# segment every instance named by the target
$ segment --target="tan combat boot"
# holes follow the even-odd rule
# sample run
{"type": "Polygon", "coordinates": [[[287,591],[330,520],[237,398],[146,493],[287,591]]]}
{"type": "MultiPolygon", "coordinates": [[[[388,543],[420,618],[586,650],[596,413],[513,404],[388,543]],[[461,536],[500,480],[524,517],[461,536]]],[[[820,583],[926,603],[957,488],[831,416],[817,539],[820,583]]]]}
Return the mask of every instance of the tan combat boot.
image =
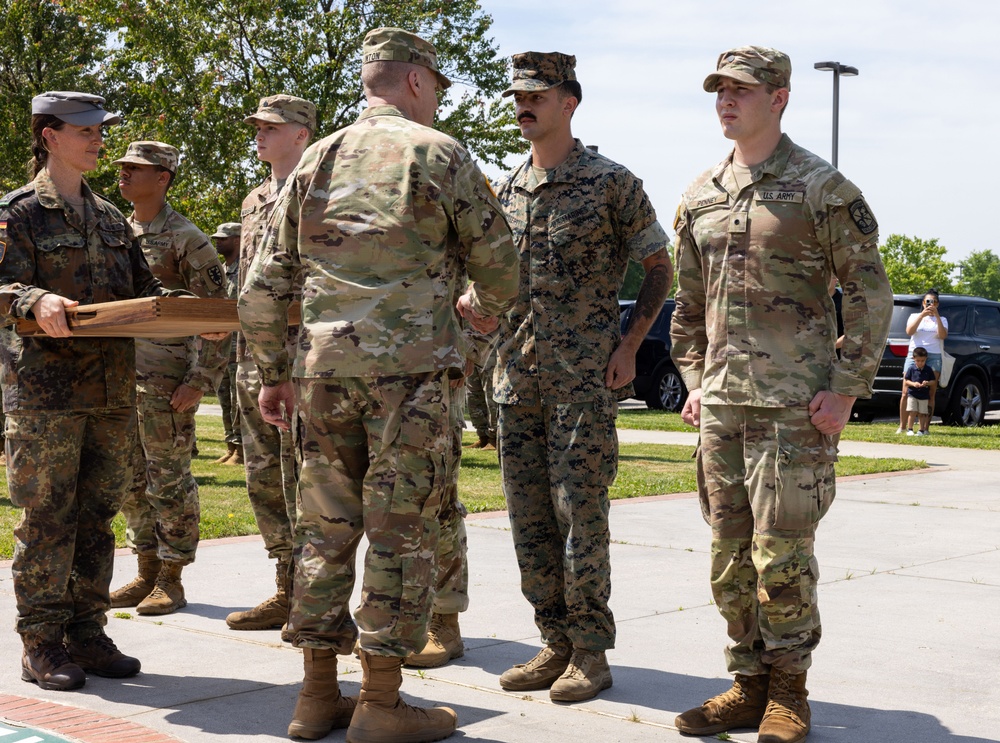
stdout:
{"type": "Polygon", "coordinates": [[[360,655],[364,676],[358,705],[346,735],[347,743],[425,743],[446,738],[455,731],[457,724],[457,714],[448,707],[423,708],[413,707],[402,700],[398,693],[402,678],[401,671],[403,659],[398,657],[376,656],[362,650],[360,655]]]}
{"type": "Polygon", "coordinates": [[[500,686],[504,689],[510,691],[524,691],[545,689],[550,687],[567,670],[572,652],[572,647],[567,644],[552,644],[545,647],[532,659],[527,664],[518,664],[504,672],[499,679],[500,686]]]}
{"type": "Polygon", "coordinates": [[[713,734],[737,728],[756,728],[760,723],[766,710],[769,679],[768,674],[749,676],[736,673],[732,688],[708,700],[701,706],[690,709],[676,717],[675,725],[681,733],[701,736],[713,734]]]}
{"type": "Polygon", "coordinates": [[[249,610],[230,613],[226,618],[227,625],[233,630],[261,630],[282,628],[288,620],[289,603],[288,582],[288,562],[279,560],[276,566],[276,594],[249,610]]]}
{"type": "Polygon", "coordinates": [[[232,466],[242,466],[245,464],[244,453],[242,445],[237,445],[234,453],[224,464],[232,466]]]}
{"type": "Polygon", "coordinates": [[[163,562],[153,590],[137,607],[137,613],[143,615],[161,615],[171,613],[187,605],[181,580],[182,564],[171,562],[163,562]]]}
{"type": "Polygon", "coordinates": [[[357,698],[343,696],[340,692],[337,676],[337,655],[335,650],[303,648],[304,676],[303,683],[287,733],[291,737],[313,740],[322,738],[335,728],[340,729],[349,725],[358,702],[357,698]]]}
{"type": "Polygon", "coordinates": [[[235,454],[237,447],[235,444],[227,442],[227,448],[226,452],[221,455],[218,459],[214,460],[213,464],[225,464],[235,454]]]}
{"type": "Polygon", "coordinates": [[[405,658],[405,665],[423,668],[431,668],[443,666],[449,661],[464,656],[464,645],[461,637],[457,613],[449,614],[433,613],[429,626],[427,643],[420,653],[412,653],[405,658]]]}
{"type": "Polygon", "coordinates": [[[566,702],[584,701],[594,697],[601,691],[612,687],[612,675],[604,652],[574,649],[566,670],[551,686],[550,697],[551,701],[566,702]]]}
{"type": "Polygon", "coordinates": [[[111,608],[135,607],[147,597],[154,589],[157,577],[161,569],[161,561],[155,553],[151,552],[138,553],[138,574],[135,579],[110,594],[110,604],[111,608]]]}
{"type": "Polygon", "coordinates": [[[806,738],[810,730],[811,722],[811,713],[807,700],[806,673],[791,674],[772,667],[771,673],[767,707],[759,727],[758,743],[798,743],[806,738]]]}

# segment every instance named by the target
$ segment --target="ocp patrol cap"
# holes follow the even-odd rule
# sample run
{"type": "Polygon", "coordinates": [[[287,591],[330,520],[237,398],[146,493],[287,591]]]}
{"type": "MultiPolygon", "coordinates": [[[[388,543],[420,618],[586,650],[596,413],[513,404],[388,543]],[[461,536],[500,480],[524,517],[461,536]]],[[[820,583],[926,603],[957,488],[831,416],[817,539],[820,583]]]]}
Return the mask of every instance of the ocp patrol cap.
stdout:
{"type": "Polygon", "coordinates": [[[302,98],[284,94],[277,94],[260,99],[257,111],[244,119],[245,123],[252,124],[256,121],[281,124],[298,124],[306,127],[312,132],[316,132],[316,121],[317,117],[315,104],[302,98]]]}
{"type": "Polygon", "coordinates": [[[757,46],[744,46],[727,51],[719,56],[716,71],[705,78],[703,85],[704,90],[708,92],[716,92],[721,77],[729,78],[745,84],[754,85],[768,84],[780,88],[790,89],[791,62],[787,55],[775,49],[757,46]]]}
{"type": "Polygon", "coordinates": [[[512,56],[513,82],[502,94],[504,98],[518,91],[543,91],[557,86],[566,81],[576,81],[575,68],[576,60],[575,56],[556,52],[545,53],[539,52],[526,52],[512,56]]]}
{"type": "Polygon", "coordinates": [[[425,67],[434,72],[442,90],[451,87],[451,81],[441,73],[438,66],[436,49],[431,43],[412,33],[399,28],[389,27],[372,29],[365,36],[362,49],[362,66],[369,63],[381,61],[392,61],[407,62],[425,67]]]}
{"type": "Polygon", "coordinates": [[[31,115],[52,115],[69,124],[77,126],[109,125],[118,124],[121,120],[120,115],[104,110],[105,99],[101,96],[71,91],[48,91],[32,98],[31,115]]]}
{"type": "Polygon", "coordinates": [[[172,173],[176,173],[180,157],[179,150],[174,146],[158,141],[136,141],[129,144],[124,156],[114,161],[113,164],[118,165],[124,163],[157,166],[164,168],[172,173]]]}
{"type": "Polygon", "coordinates": [[[241,236],[241,231],[242,227],[241,223],[232,222],[228,223],[223,223],[218,226],[216,232],[209,237],[213,238],[219,238],[236,237],[241,236]]]}

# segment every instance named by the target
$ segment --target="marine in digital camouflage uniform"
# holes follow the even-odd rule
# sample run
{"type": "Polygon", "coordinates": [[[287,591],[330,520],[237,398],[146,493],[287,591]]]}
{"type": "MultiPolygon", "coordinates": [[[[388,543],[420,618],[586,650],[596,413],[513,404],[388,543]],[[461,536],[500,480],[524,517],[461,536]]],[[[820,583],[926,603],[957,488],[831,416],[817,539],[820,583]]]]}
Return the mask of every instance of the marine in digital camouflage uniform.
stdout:
{"type": "Polygon", "coordinates": [[[294,424],[299,472],[295,585],[289,624],[296,647],[304,648],[306,675],[289,733],[319,735],[350,720],[349,739],[384,740],[438,740],[455,730],[456,714],[447,708],[416,710],[398,699],[403,657],[423,647],[433,598],[440,511],[446,491],[449,450],[453,447],[451,379],[464,369],[466,353],[453,300],[466,272],[473,282],[458,304],[465,317],[481,322],[506,310],[516,291],[516,255],[500,207],[477,166],[462,144],[430,128],[438,105],[437,92],[451,84],[437,69],[435,50],[428,42],[399,29],[375,29],[364,41],[362,76],[369,105],[356,122],[311,146],[280,196],[263,245],[239,298],[241,323],[264,385],[260,403],[265,418],[285,426],[281,406],[295,400],[294,424]],[[320,690],[336,672],[336,653],[351,653],[357,631],[348,609],[354,578],[355,551],[363,532],[368,539],[360,607],[356,611],[364,676],[357,711],[333,693],[320,705],[320,690]],[[288,306],[301,280],[303,322],[292,367],[285,349],[288,306]]]}
{"type": "MultiPolygon", "coordinates": [[[[226,620],[230,628],[240,630],[258,630],[281,627],[287,622],[293,566],[293,547],[292,532],[296,517],[295,494],[297,478],[291,434],[265,421],[259,410],[260,376],[246,345],[243,335],[239,334],[237,340],[237,396],[239,403],[248,496],[269,557],[276,560],[276,593],[256,606],[229,614],[226,620]]],[[[315,104],[301,98],[280,94],[260,99],[258,110],[243,120],[257,129],[255,138],[259,159],[270,164],[272,173],[244,199],[241,212],[242,226],[239,267],[239,283],[242,288],[263,239],[265,228],[284,182],[297,165],[317,126],[315,104]]],[[[293,326],[285,349],[293,357],[297,335],[293,326]]],[[[283,639],[290,640],[291,636],[283,631],[283,639]]],[[[296,301],[300,298],[296,289],[293,293],[296,301]]]]}
{"type": "MultiPolygon", "coordinates": [[[[237,348],[239,333],[234,333],[231,338],[229,361],[218,388],[217,393],[223,417],[225,439],[227,446],[227,451],[214,462],[217,464],[243,465],[244,461],[236,380],[237,376],[237,348]]],[[[239,280],[241,224],[237,222],[221,223],[215,232],[210,236],[225,265],[227,293],[228,298],[237,300],[240,286],[239,280]]]]}
{"type": "Polygon", "coordinates": [[[545,648],[532,660],[508,670],[500,678],[501,687],[515,691],[549,688],[552,700],[572,702],[591,698],[613,683],[605,652],[615,645],[615,624],[608,602],[610,591],[608,489],[616,476],[618,453],[616,429],[617,400],[631,391],[636,349],[661,308],[672,278],[667,239],[639,179],[624,167],[588,149],[572,137],[570,120],[582,96],[570,54],[528,52],[513,56],[514,82],[504,95],[515,95],[515,111],[523,136],[532,143],[531,157],[498,183],[496,189],[520,253],[520,285],[517,303],[501,321],[494,394],[499,405],[498,432],[501,471],[524,594],[532,606],[545,648]],[[618,294],[630,258],[642,263],[647,272],[637,302],[637,319],[624,338],[620,338],[618,294]]]}
{"type": "MultiPolygon", "coordinates": [[[[187,605],[180,578],[182,567],[194,561],[198,541],[200,512],[197,484],[190,470],[195,431],[195,416],[201,396],[216,389],[227,361],[229,340],[209,341],[192,336],[164,339],[137,339],[136,348],[138,428],[132,485],[122,508],[127,524],[126,541],[139,558],[139,577],[112,594],[113,607],[137,606],[138,614],[168,614],[187,605]]],[[[128,219],[153,273],[168,290],[185,290],[201,298],[226,298],[225,273],[217,252],[207,236],[166,202],[164,197],[177,171],[179,152],[174,146],[156,141],[132,141],[123,157],[113,162],[120,166],[119,189],[137,210],[128,219]]]]}
{"type": "Polygon", "coordinates": [[[788,102],[791,68],[789,57],[773,49],[751,46],[724,52],[703,87],[717,96],[716,107],[726,137],[735,141],[735,149],[724,161],[695,180],[684,195],[676,219],[679,287],[672,322],[672,357],[690,392],[683,419],[700,427],[699,490],[703,514],[712,529],[711,584],[716,603],[727,624],[732,644],[726,651],[728,670],[736,676],[732,689],[677,717],[681,732],[702,735],[759,724],[761,743],[789,743],[805,739],[810,727],[805,675],[822,632],[817,605],[818,566],[814,554],[815,528],[834,500],[837,441],[857,397],[868,397],[887,334],[893,299],[877,248],[877,225],[859,189],[837,170],[781,133],[780,116],[788,102]],[[836,312],[828,288],[835,275],[843,288],[844,342],[838,360],[836,312]]]}
{"type": "Polygon", "coordinates": [[[82,305],[166,294],[150,270],[124,216],[110,203],[90,190],[78,165],[84,157],[96,168],[102,126],[117,123],[120,117],[103,109],[104,98],[82,93],[57,91],[40,94],[32,100],[33,181],[0,199],[0,349],[10,500],[24,511],[14,531],[13,587],[17,608],[16,629],[23,639],[22,678],[46,689],[69,690],[85,684],[85,673],[119,677],[132,676],[140,670],[139,660],[122,655],[104,633],[115,545],[111,522],[120,508],[131,473],[131,452],[136,431],[134,342],[127,338],[73,338],[67,329],[63,307],[72,300],[82,305]],[[48,335],[20,338],[13,329],[14,320],[34,317],[48,335]]]}

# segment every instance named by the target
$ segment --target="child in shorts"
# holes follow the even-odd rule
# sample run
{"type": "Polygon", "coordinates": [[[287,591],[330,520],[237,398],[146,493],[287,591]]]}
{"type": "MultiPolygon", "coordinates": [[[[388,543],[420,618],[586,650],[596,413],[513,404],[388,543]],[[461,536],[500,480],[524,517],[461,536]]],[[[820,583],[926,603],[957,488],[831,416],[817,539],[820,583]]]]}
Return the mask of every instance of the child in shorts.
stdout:
{"type": "Polygon", "coordinates": [[[916,435],[927,436],[930,418],[929,411],[930,386],[935,380],[934,372],[927,364],[928,355],[924,348],[918,347],[913,350],[914,366],[906,371],[904,383],[908,390],[907,409],[908,413],[907,430],[908,436],[916,435]],[[919,430],[915,435],[912,429],[919,416],[919,430]]]}

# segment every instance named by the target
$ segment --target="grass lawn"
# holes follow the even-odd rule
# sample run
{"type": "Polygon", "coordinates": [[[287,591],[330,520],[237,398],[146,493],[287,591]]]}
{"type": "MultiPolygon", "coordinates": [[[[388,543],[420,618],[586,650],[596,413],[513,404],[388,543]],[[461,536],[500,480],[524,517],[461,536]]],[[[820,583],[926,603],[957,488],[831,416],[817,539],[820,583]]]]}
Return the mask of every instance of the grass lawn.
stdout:
{"type": "MultiPolygon", "coordinates": [[[[877,443],[889,443],[925,446],[938,446],[990,450],[1000,449],[1000,425],[993,424],[975,428],[964,428],[935,424],[930,427],[930,435],[926,437],[910,437],[895,434],[897,422],[877,423],[849,423],[842,435],[843,440],[877,443]]],[[[679,414],[652,410],[638,409],[619,412],[617,423],[619,428],[646,430],[695,432],[697,430],[682,422],[679,414]]]]}
{"type": "MultiPolygon", "coordinates": [[[[201,539],[207,539],[258,533],[246,494],[243,468],[212,464],[225,449],[221,418],[213,415],[199,415],[197,419],[199,454],[192,466],[200,490],[201,506],[201,539]]],[[[694,491],[696,487],[694,462],[691,447],[648,444],[621,444],[619,473],[611,492],[611,499],[694,491]]],[[[496,452],[465,449],[460,478],[460,496],[470,512],[503,510],[505,506],[501,490],[496,452]]],[[[872,459],[861,457],[843,457],[837,465],[838,475],[868,474],[914,469],[926,466],[924,462],[900,459],[872,459]]],[[[12,505],[7,494],[5,469],[0,469],[0,559],[10,559],[13,551],[13,531],[21,511],[12,505]]],[[[124,520],[120,514],[114,523],[118,547],[124,546],[124,520]]],[[[674,420],[681,430],[692,430],[681,423],[678,414],[655,413],[661,418],[674,420]]],[[[648,414],[642,417],[650,428],[656,419],[648,414]]],[[[473,432],[466,432],[467,444],[475,440],[473,432]]],[[[652,411],[629,411],[628,416],[652,411]]],[[[910,438],[908,442],[923,440],[910,438]]],[[[620,419],[619,425],[628,425],[620,419]]]]}

